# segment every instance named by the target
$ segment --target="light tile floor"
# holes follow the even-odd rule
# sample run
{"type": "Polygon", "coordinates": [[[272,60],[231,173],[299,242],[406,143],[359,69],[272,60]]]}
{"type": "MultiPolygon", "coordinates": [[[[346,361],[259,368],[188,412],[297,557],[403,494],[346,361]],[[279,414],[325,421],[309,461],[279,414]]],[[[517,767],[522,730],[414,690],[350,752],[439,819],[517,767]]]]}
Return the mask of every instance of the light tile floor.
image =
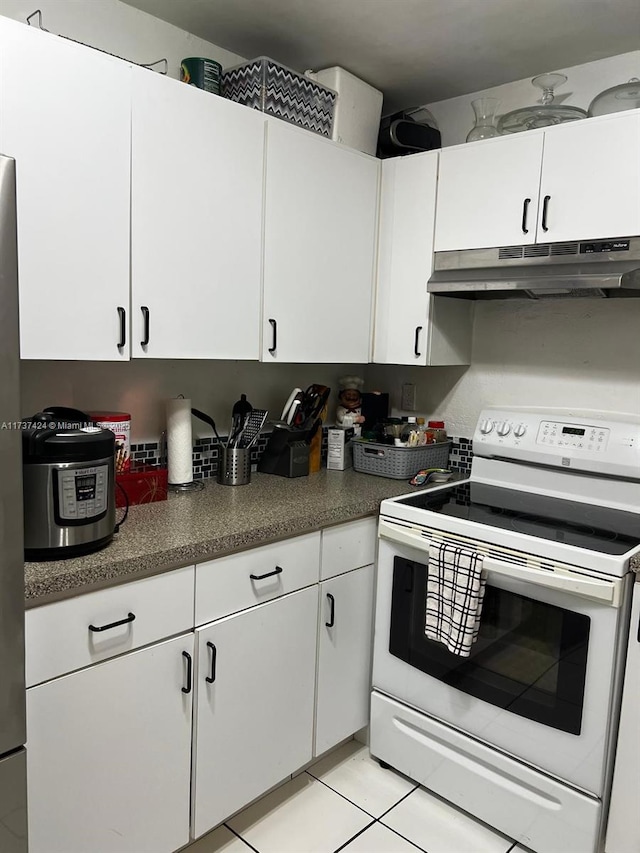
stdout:
{"type": "Polygon", "coordinates": [[[512,840],[491,829],[421,788],[415,783],[392,770],[382,769],[369,755],[368,748],[356,741],[350,741],[290,780],[185,849],[182,853],[282,853],[431,853],[527,853],[512,840]]]}

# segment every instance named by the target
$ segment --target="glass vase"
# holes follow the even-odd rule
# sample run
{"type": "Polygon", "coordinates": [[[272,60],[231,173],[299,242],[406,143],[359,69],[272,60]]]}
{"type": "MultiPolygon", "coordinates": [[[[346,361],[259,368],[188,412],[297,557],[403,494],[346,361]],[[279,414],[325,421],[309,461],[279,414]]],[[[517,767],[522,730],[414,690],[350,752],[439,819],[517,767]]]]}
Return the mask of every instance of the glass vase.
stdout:
{"type": "Polygon", "coordinates": [[[487,97],[474,100],[471,104],[475,114],[475,123],[465,140],[469,142],[496,137],[499,135],[495,122],[495,114],[500,102],[497,98],[487,97]]]}

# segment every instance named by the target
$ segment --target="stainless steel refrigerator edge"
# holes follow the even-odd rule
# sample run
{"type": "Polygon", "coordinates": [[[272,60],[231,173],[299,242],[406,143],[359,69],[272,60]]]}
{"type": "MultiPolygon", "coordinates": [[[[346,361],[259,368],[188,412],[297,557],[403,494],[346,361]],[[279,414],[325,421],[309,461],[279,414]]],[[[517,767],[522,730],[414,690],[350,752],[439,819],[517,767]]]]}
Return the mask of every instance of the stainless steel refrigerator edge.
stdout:
{"type": "Polygon", "coordinates": [[[19,340],[16,206],[16,167],[13,159],[0,155],[0,852],[5,853],[27,853],[27,838],[25,722],[24,637],[24,573],[22,483],[19,378],[19,340]]]}

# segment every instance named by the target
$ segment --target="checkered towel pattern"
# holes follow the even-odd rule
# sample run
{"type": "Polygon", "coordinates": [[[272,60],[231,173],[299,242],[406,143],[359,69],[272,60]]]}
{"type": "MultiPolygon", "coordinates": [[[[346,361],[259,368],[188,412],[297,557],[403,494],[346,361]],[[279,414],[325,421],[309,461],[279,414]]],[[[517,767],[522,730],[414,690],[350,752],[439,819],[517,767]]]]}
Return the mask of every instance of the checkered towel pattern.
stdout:
{"type": "Polygon", "coordinates": [[[479,630],[485,586],[486,582],[482,575],[482,556],[472,551],[448,544],[430,545],[427,586],[425,634],[427,638],[443,643],[449,651],[462,657],[468,657],[479,630]]]}

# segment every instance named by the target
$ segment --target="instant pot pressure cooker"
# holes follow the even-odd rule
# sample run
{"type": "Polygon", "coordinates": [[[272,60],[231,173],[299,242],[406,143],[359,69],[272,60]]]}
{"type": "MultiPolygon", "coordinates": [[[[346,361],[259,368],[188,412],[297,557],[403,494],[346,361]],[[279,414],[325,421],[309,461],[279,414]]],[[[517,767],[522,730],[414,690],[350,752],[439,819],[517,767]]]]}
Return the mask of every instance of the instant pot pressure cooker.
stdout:
{"type": "Polygon", "coordinates": [[[115,525],[114,470],[115,435],[109,430],[99,428],[92,424],[88,415],[74,409],[51,407],[22,421],[25,558],[29,560],[56,559],[87,554],[108,544],[113,537],[115,525]]]}

